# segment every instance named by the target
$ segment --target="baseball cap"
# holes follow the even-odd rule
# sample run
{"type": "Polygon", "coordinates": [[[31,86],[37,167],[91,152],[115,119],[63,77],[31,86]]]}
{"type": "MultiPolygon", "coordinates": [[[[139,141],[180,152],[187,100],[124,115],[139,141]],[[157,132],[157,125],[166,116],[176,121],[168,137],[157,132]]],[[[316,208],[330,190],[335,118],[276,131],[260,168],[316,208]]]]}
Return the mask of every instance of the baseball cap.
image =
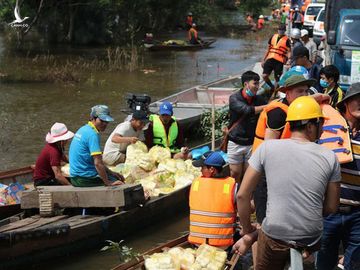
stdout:
{"type": "Polygon", "coordinates": [[[195,167],[200,167],[204,166],[204,162],[207,157],[214,152],[212,151],[208,151],[204,153],[199,159],[192,162],[192,165],[195,167]]]}
{"type": "Polygon", "coordinates": [[[218,152],[208,151],[210,152],[205,153],[202,158],[198,160],[193,162],[193,166],[197,167],[208,166],[219,167],[223,167],[226,163],[221,154],[218,152]]]}
{"type": "Polygon", "coordinates": [[[173,113],[173,107],[171,103],[167,101],[163,102],[160,106],[159,113],[161,115],[170,115],[170,117],[173,113]]]}
{"type": "Polygon", "coordinates": [[[145,125],[146,124],[149,122],[149,119],[146,113],[147,112],[145,112],[141,110],[137,110],[133,112],[132,117],[133,119],[142,121],[145,125]]]}
{"type": "Polygon", "coordinates": [[[303,37],[310,34],[308,32],[306,29],[302,29],[301,32],[301,37],[303,37]]]}
{"type": "Polygon", "coordinates": [[[115,120],[110,116],[110,112],[108,106],[104,105],[95,105],[95,106],[91,108],[91,111],[90,116],[92,117],[96,117],[106,122],[111,122],[115,120]]]}

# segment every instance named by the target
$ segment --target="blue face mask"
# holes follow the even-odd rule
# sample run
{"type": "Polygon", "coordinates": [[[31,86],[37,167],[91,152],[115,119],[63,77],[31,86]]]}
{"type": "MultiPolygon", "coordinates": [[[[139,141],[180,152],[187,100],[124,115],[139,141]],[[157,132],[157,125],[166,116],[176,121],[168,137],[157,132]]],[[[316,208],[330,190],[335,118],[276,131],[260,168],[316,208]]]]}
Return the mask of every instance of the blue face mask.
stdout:
{"type": "Polygon", "coordinates": [[[250,97],[254,97],[255,95],[250,89],[246,89],[245,91],[248,96],[250,97]]]}
{"type": "Polygon", "coordinates": [[[322,79],[320,79],[320,83],[321,87],[325,88],[329,87],[329,83],[326,81],[322,79]]]}

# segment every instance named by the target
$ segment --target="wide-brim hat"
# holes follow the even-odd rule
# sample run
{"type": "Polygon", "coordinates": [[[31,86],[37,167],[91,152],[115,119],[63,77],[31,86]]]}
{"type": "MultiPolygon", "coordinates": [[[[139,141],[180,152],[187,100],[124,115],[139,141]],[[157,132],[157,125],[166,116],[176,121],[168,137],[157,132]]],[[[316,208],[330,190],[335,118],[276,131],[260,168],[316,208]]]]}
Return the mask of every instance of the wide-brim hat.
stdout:
{"type": "Polygon", "coordinates": [[[50,132],[48,132],[45,139],[47,143],[54,143],[60,141],[65,141],[70,139],[74,137],[74,133],[68,130],[65,124],[61,123],[55,123],[51,128],[50,132]]]}
{"type": "Polygon", "coordinates": [[[309,87],[313,86],[318,82],[314,79],[306,79],[304,76],[300,75],[294,75],[286,79],[286,80],[283,86],[278,89],[278,91],[285,93],[286,93],[286,91],[295,87],[303,85],[307,85],[309,87]]]}
{"type": "Polygon", "coordinates": [[[344,98],[339,102],[338,102],[336,106],[340,109],[338,110],[343,110],[345,104],[345,100],[346,101],[355,96],[359,94],[360,94],[360,82],[359,82],[351,85],[347,91],[344,98]]]}

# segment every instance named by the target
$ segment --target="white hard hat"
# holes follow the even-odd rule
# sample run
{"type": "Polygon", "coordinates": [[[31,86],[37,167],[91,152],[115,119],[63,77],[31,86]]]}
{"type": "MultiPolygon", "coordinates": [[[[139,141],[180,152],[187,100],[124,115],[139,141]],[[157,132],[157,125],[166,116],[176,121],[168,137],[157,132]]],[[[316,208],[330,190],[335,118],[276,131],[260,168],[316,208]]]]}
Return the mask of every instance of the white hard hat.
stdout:
{"type": "Polygon", "coordinates": [[[303,37],[310,34],[308,32],[306,29],[302,29],[301,32],[301,37],[303,37]]]}
{"type": "Polygon", "coordinates": [[[291,37],[295,39],[300,39],[301,35],[301,33],[299,29],[297,28],[293,28],[291,31],[291,37]]]}
{"type": "Polygon", "coordinates": [[[259,18],[264,18],[264,16],[262,15],[260,15],[259,18]]]}

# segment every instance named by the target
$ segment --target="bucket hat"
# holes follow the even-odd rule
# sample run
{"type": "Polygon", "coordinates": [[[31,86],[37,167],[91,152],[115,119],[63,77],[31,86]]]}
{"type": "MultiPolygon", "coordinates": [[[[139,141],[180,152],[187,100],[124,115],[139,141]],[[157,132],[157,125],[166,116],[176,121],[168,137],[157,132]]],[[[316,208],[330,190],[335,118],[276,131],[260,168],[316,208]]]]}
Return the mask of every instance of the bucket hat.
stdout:
{"type": "Polygon", "coordinates": [[[71,139],[74,135],[74,133],[68,130],[65,124],[56,122],[51,128],[50,132],[48,132],[45,139],[47,143],[54,143],[59,141],[63,141],[71,139]]]}
{"type": "Polygon", "coordinates": [[[315,85],[317,81],[314,79],[307,79],[302,75],[294,75],[286,79],[283,86],[278,89],[278,91],[285,93],[286,93],[286,91],[293,88],[297,86],[306,85],[309,87],[313,86],[315,85]]]}
{"type": "Polygon", "coordinates": [[[92,106],[90,116],[92,117],[96,117],[106,122],[111,122],[115,120],[110,116],[110,112],[108,106],[104,105],[97,105],[93,107],[92,106]]]}
{"type": "Polygon", "coordinates": [[[360,94],[360,82],[359,82],[351,85],[347,91],[344,98],[339,102],[336,104],[337,108],[342,111],[344,109],[345,101],[348,100],[353,97],[359,94],[360,94]]]}

